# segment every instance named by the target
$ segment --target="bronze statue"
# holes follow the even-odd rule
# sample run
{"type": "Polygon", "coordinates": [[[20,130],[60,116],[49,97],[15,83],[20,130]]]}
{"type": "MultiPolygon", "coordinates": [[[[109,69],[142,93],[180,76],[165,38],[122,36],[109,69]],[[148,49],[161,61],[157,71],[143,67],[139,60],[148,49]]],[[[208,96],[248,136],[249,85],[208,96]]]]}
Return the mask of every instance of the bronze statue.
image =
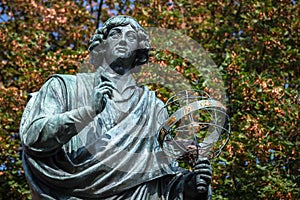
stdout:
{"type": "Polygon", "coordinates": [[[76,75],[54,75],[49,78],[40,90],[32,95],[23,114],[20,130],[21,139],[24,148],[23,159],[23,165],[26,177],[31,189],[32,199],[134,199],[138,200],[177,199],[211,199],[210,185],[212,173],[209,161],[204,158],[197,161],[193,172],[181,169],[176,161],[166,156],[158,144],[157,137],[158,124],[157,114],[164,104],[146,87],[138,87],[130,73],[132,69],[147,62],[149,57],[150,44],[148,35],[144,30],[133,18],[126,16],[118,16],[109,19],[102,27],[98,29],[90,41],[89,50],[91,54],[91,62],[98,71],[91,73],[84,73],[76,75]]]}

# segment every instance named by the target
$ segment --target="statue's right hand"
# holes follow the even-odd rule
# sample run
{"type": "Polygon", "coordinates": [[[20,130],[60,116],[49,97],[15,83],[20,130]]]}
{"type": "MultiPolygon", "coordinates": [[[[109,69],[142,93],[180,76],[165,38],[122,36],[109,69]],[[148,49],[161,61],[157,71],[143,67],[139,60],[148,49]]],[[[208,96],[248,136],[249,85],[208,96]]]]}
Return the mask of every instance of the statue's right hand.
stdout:
{"type": "Polygon", "coordinates": [[[101,80],[99,84],[94,88],[94,109],[96,113],[97,114],[101,113],[104,109],[106,105],[107,99],[108,98],[110,98],[111,99],[113,95],[113,89],[116,89],[114,85],[109,79],[104,76],[101,76],[101,80]]]}

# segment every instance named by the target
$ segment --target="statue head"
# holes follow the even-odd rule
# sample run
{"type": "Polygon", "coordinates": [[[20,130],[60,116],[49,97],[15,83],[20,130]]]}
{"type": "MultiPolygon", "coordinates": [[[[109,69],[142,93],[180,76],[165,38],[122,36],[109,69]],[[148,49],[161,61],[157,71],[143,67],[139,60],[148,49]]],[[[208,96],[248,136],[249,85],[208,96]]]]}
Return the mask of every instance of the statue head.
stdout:
{"type": "Polygon", "coordinates": [[[129,25],[137,34],[137,48],[133,51],[135,51],[135,60],[133,64],[134,66],[138,66],[143,64],[147,62],[149,58],[150,44],[148,35],[142,27],[134,18],[127,16],[116,16],[107,20],[103,25],[103,27],[97,29],[94,34],[89,41],[89,45],[88,50],[91,55],[91,62],[96,68],[102,65],[105,53],[107,49],[107,38],[110,30],[116,27],[120,27],[120,26],[124,27],[129,25]]]}

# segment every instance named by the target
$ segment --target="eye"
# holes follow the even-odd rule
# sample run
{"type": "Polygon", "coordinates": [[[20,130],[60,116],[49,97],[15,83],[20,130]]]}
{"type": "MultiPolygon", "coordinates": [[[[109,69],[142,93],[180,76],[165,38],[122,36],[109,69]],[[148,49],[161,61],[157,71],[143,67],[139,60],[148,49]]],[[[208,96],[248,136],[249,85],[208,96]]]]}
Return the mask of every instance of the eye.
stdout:
{"type": "Polygon", "coordinates": [[[127,38],[130,42],[134,42],[136,39],[137,38],[135,33],[131,32],[127,34],[127,38]]]}
{"type": "Polygon", "coordinates": [[[112,30],[109,34],[108,36],[112,38],[113,39],[118,39],[121,35],[120,31],[114,30],[112,30]]]}

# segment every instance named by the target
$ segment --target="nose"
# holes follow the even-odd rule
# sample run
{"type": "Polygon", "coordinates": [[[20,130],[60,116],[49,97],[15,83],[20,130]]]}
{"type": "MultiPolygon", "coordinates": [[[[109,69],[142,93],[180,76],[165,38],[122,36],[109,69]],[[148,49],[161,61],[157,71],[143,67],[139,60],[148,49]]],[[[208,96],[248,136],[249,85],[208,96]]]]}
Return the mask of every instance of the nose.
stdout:
{"type": "Polygon", "coordinates": [[[121,45],[126,45],[127,44],[126,41],[126,35],[124,34],[123,33],[121,39],[119,43],[121,45]]]}

